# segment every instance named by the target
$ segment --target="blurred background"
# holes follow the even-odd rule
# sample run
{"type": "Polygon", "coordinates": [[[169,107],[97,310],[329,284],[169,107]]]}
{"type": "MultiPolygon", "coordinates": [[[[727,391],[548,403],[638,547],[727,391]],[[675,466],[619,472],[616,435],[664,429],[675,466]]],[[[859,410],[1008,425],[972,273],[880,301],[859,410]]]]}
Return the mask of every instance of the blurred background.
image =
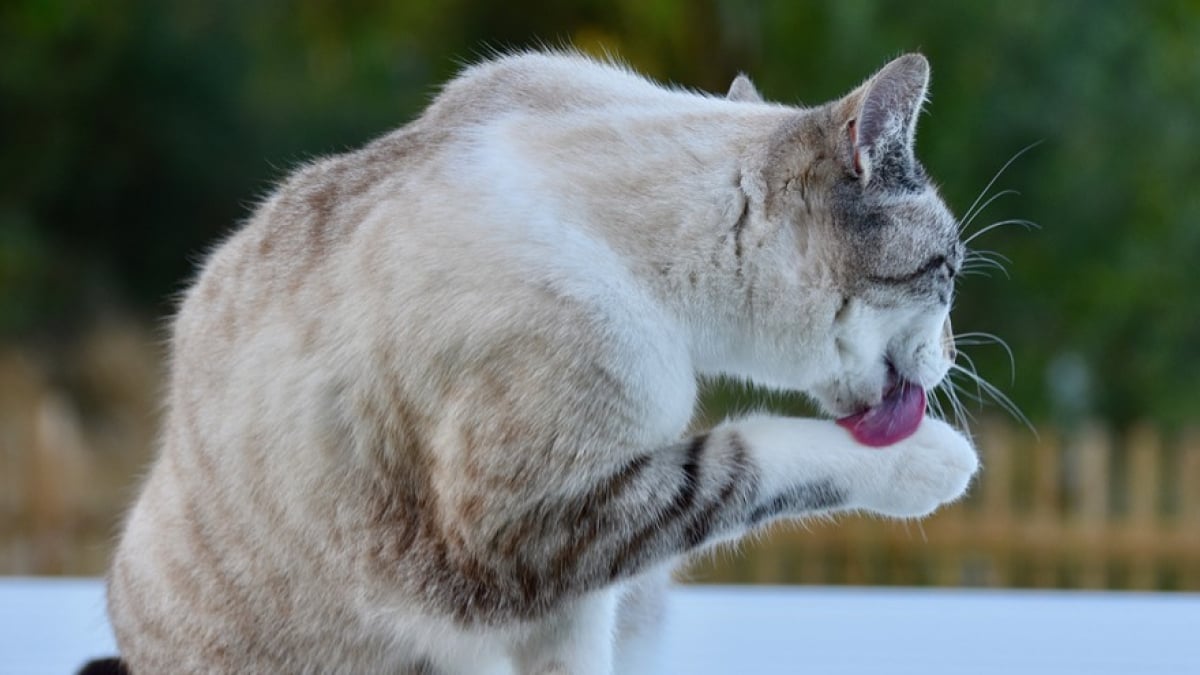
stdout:
{"type": "MultiPolygon", "coordinates": [[[[696,582],[923,584],[1200,590],[1200,53],[1200,5],[1193,1],[926,2],[689,0],[423,1],[326,0],[297,3],[9,0],[0,7],[0,243],[0,574],[101,574],[122,514],[153,451],[164,366],[164,322],[202,257],[293,167],[306,159],[351,148],[410,120],[457,69],[495,49],[571,44],[591,53],[612,52],[654,78],[719,93],[743,70],[772,101],[817,103],[842,95],[898,53],[921,50],[933,64],[932,99],[921,122],[917,151],[958,214],[995,195],[968,231],[1013,218],[1035,221],[1040,229],[1000,226],[970,243],[1005,266],[962,279],[955,314],[958,331],[998,334],[1013,353],[983,337],[964,340],[965,355],[1031,420],[1027,426],[989,400],[969,406],[987,467],[969,499],[918,525],[851,517],[776,530],[762,540],[700,561],[686,576],[696,582]]],[[[803,411],[801,401],[714,384],[702,409],[708,419],[765,402],[781,411],[803,411]]]]}

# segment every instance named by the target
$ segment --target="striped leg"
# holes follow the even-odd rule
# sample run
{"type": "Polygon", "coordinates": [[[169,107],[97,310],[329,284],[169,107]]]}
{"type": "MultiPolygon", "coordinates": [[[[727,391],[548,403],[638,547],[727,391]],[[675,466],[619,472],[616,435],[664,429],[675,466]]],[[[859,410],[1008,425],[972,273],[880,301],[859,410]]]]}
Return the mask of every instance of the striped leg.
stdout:
{"type": "MultiPolygon", "coordinates": [[[[546,549],[548,526],[557,522],[571,529],[548,538],[561,542],[533,586],[541,593],[569,596],[634,576],[682,554],[728,539],[736,538],[771,520],[851,509],[864,509],[899,517],[920,516],[961,495],[978,465],[974,450],[964,437],[940,421],[926,420],[916,434],[902,443],[881,450],[859,446],[846,431],[827,421],[758,417],[729,423],[679,444],[639,455],[592,488],[582,503],[567,506],[564,511],[575,517],[561,520],[541,509],[520,530],[541,533],[542,541],[526,541],[523,550],[546,549]]],[[[632,647],[639,636],[618,634],[617,659],[623,663],[622,640],[632,647]]],[[[589,642],[578,646],[585,653],[597,647],[589,642]]],[[[608,635],[592,637],[608,644],[608,635]]],[[[553,597],[541,595],[542,602],[553,602],[553,597]]]]}
{"type": "Polygon", "coordinates": [[[867,448],[855,443],[847,432],[829,421],[758,416],[726,424],[677,444],[637,454],[574,497],[553,503],[538,502],[515,517],[509,517],[500,531],[486,536],[475,561],[491,568],[487,578],[506,582],[509,592],[496,596],[512,611],[524,615],[635,575],[655,565],[724,540],[735,539],[774,519],[862,509],[898,517],[922,516],[963,493],[978,464],[974,449],[962,435],[938,420],[926,419],[913,437],[886,449],[867,448]]]}

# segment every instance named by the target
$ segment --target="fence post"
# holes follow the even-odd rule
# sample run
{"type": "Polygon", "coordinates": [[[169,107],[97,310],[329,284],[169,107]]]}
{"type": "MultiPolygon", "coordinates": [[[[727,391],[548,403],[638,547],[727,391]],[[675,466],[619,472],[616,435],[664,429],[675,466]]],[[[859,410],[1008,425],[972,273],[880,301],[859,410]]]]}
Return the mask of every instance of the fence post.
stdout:
{"type": "Polygon", "coordinates": [[[32,532],[34,572],[40,574],[63,574],[68,562],[77,558],[79,542],[83,483],[88,471],[89,454],[85,447],[77,416],[68,401],[62,395],[51,392],[42,396],[37,406],[32,457],[29,466],[28,503],[32,532]]]}
{"type": "Polygon", "coordinates": [[[995,587],[1007,586],[1011,579],[1011,552],[1002,544],[1012,529],[1013,452],[1014,448],[1012,436],[1006,426],[993,422],[989,422],[981,426],[979,437],[979,449],[982,456],[983,474],[981,481],[982,505],[981,524],[987,523],[987,551],[989,555],[989,564],[987,572],[987,585],[995,587]]]}
{"type": "Polygon", "coordinates": [[[31,459],[29,449],[33,447],[35,435],[32,422],[36,417],[37,404],[46,386],[37,367],[28,356],[16,350],[2,349],[0,353],[0,573],[27,574],[36,571],[31,542],[34,532],[29,508],[32,497],[29,481],[31,459]]]}
{"type": "Polygon", "coordinates": [[[1130,572],[1129,587],[1133,589],[1154,589],[1157,585],[1155,557],[1146,550],[1156,526],[1161,446],[1160,438],[1154,428],[1146,424],[1139,424],[1132,429],[1128,438],[1128,485],[1129,505],[1125,531],[1127,535],[1129,568],[1130,572]]]}
{"type": "Polygon", "coordinates": [[[1030,528],[1034,530],[1031,538],[1035,547],[1030,556],[1033,584],[1040,588],[1051,588],[1057,585],[1058,564],[1060,557],[1054,547],[1061,541],[1062,521],[1059,505],[1059,499],[1062,491],[1060,485],[1060,473],[1062,446],[1058,433],[1053,429],[1043,429],[1033,447],[1032,467],[1032,496],[1030,528]]]}
{"type": "Polygon", "coordinates": [[[1081,549],[1075,552],[1080,558],[1080,585],[1085,588],[1099,589],[1107,587],[1108,581],[1107,569],[1111,553],[1105,533],[1109,518],[1109,477],[1111,445],[1109,436],[1105,429],[1094,421],[1083,426],[1078,438],[1079,488],[1075,511],[1082,536],[1081,549]]]}
{"type": "MultiPolygon", "coordinates": [[[[1192,428],[1182,434],[1179,443],[1178,464],[1179,470],[1176,477],[1179,500],[1179,506],[1174,525],[1175,536],[1181,541],[1196,541],[1197,531],[1200,527],[1200,428],[1192,428]]],[[[1200,590],[1200,555],[1200,547],[1193,545],[1191,549],[1192,555],[1181,560],[1177,566],[1180,575],[1179,585],[1182,590],[1200,590]]]]}

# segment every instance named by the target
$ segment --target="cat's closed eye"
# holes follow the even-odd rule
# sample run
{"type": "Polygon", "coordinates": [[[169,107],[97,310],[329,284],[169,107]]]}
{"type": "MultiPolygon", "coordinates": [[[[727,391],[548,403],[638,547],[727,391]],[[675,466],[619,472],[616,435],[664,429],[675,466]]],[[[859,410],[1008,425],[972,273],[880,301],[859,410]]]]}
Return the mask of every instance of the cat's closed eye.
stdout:
{"type": "Polygon", "coordinates": [[[873,281],[890,284],[904,284],[911,283],[929,275],[935,274],[941,276],[948,280],[952,280],[957,274],[958,270],[944,255],[938,253],[927,260],[910,273],[894,275],[878,276],[871,277],[873,281]]]}

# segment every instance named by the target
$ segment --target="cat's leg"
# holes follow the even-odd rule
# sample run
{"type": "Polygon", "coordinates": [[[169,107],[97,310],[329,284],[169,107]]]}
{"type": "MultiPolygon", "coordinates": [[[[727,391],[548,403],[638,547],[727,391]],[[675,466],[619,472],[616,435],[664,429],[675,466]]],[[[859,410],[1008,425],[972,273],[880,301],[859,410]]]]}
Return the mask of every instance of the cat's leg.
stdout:
{"type": "MultiPolygon", "coordinates": [[[[857,443],[848,432],[830,421],[763,416],[733,421],[683,443],[636,457],[598,487],[607,497],[588,518],[610,527],[577,562],[586,567],[575,572],[593,575],[594,582],[627,578],[682,553],[698,550],[723,540],[736,539],[770,520],[849,510],[866,510],[896,517],[917,517],[929,514],[939,505],[962,496],[979,463],[971,442],[944,422],[927,418],[912,436],[888,448],[870,448],[857,443]]],[[[576,530],[589,531],[591,522],[576,530]]]]}
{"type": "MultiPolygon", "coordinates": [[[[771,520],[848,510],[868,510],[896,517],[919,517],[962,495],[979,464],[969,440],[943,422],[926,418],[913,436],[885,449],[864,447],[831,420],[756,417],[725,423],[709,433],[657,448],[633,449],[602,445],[592,457],[571,456],[576,478],[568,495],[532,500],[523,508],[493,508],[490,528],[475,520],[459,520],[461,558],[470,564],[453,571],[463,579],[487,579],[468,596],[449,584],[443,597],[449,606],[472,599],[471,612],[543,613],[537,620],[552,619],[581,598],[607,598],[610,610],[572,614],[560,629],[542,635],[546,654],[585,655],[595,642],[575,638],[590,630],[610,641],[617,626],[600,618],[616,616],[616,599],[604,593],[680,556],[740,536],[771,520]]],[[[482,480],[462,481],[464,496],[495,496],[482,480]]]]}
{"type": "Polygon", "coordinates": [[[671,583],[671,573],[676,561],[672,561],[633,578],[622,587],[620,602],[618,608],[614,663],[616,673],[634,675],[657,673],[661,671],[660,646],[666,611],[667,594],[671,583]]]}
{"type": "Polygon", "coordinates": [[[665,612],[666,595],[674,562],[657,567],[625,583],[588,596],[581,601],[570,603],[569,608],[543,621],[532,637],[522,646],[518,666],[520,672],[553,675],[569,673],[573,675],[597,674],[640,675],[660,672],[659,645],[665,612]]]}
{"type": "Polygon", "coordinates": [[[613,645],[616,626],[619,597],[617,588],[610,587],[589,594],[566,605],[540,621],[531,634],[518,649],[517,670],[530,675],[609,675],[628,672],[613,668],[613,645]]]}
{"type": "Polygon", "coordinates": [[[862,509],[894,517],[919,517],[929,514],[940,505],[962,496],[979,465],[975,449],[961,433],[939,420],[925,418],[914,435],[887,448],[870,448],[857,443],[845,430],[828,421],[759,416],[724,425],[717,432],[734,433],[748,444],[761,468],[758,505],[749,517],[752,524],[776,517],[818,511],[862,509]]]}

